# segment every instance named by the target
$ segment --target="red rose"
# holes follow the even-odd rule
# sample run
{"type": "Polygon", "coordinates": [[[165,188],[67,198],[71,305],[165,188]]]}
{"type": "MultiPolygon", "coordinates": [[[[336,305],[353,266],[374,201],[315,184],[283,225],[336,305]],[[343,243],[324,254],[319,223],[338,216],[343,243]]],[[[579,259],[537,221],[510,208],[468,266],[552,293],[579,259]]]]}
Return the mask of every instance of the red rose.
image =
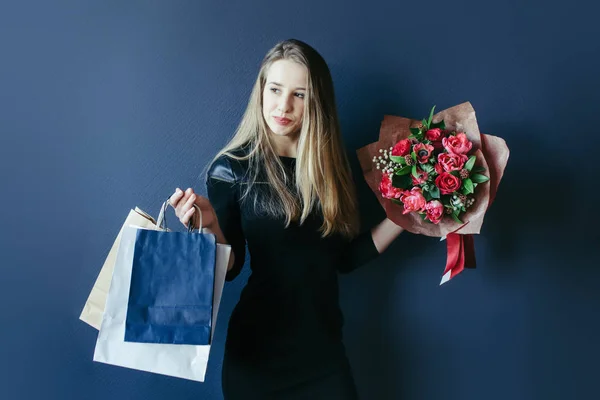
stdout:
{"type": "Polygon", "coordinates": [[[382,193],[382,197],[389,199],[395,198],[397,199],[401,197],[403,190],[392,186],[392,181],[390,177],[387,173],[384,173],[381,181],[379,187],[380,192],[382,193]]]}
{"type": "Polygon", "coordinates": [[[416,211],[421,211],[424,209],[426,202],[425,198],[422,194],[421,188],[414,188],[409,192],[405,192],[403,196],[402,201],[404,204],[404,209],[403,214],[405,214],[416,211]]]}
{"type": "Polygon", "coordinates": [[[472,147],[472,143],[467,138],[465,133],[459,133],[455,136],[446,137],[442,139],[442,143],[444,147],[449,153],[458,154],[460,155],[468,153],[472,147]]]}
{"type": "Polygon", "coordinates": [[[393,147],[392,151],[392,155],[395,156],[402,156],[406,155],[410,152],[411,148],[411,143],[409,139],[405,139],[400,141],[393,147]]]}
{"type": "Polygon", "coordinates": [[[447,172],[444,172],[438,176],[435,181],[436,186],[439,188],[442,194],[450,194],[459,189],[461,185],[461,180],[457,177],[447,172]]]}
{"type": "Polygon", "coordinates": [[[441,220],[444,214],[444,206],[440,201],[436,200],[432,200],[425,205],[426,217],[429,221],[437,225],[441,220]]]}
{"type": "Polygon", "coordinates": [[[469,158],[465,155],[463,155],[448,153],[442,153],[438,155],[438,160],[439,164],[443,167],[444,171],[449,172],[457,170],[461,170],[464,166],[465,162],[467,162],[469,158]]]}
{"type": "Polygon", "coordinates": [[[435,150],[439,150],[443,149],[442,139],[448,135],[448,131],[444,130],[442,130],[439,128],[435,128],[428,130],[425,134],[426,139],[430,140],[435,150]]]}
{"type": "Polygon", "coordinates": [[[439,128],[434,128],[429,130],[425,133],[425,135],[426,139],[432,141],[432,142],[441,141],[441,140],[443,136],[442,130],[439,128]]]}
{"type": "Polygon", "coordinates": [[[415,145],[413,149],[417,157],[417,161],[420,163],[424,163],[428,162],[430,156],[434,149],[435,148],[431,145],[422,143],[419,143],[415,145]]]}
{"type": "Polygon", "coordinates": [[[437,163],[434,165],[435,171],[438,175],[442,173],[443,171],[444,173],[443,167],[438,163],[437,163]]]}

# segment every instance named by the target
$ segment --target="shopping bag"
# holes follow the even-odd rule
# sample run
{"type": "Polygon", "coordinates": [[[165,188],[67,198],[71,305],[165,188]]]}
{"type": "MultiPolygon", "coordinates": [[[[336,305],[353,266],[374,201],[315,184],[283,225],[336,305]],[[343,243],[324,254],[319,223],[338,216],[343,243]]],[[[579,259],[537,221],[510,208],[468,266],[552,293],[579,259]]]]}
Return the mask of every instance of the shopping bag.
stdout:
{"type": "MultiPolygon", "coordinates": [[[[214,279],[216,256],[216,236],[211,233],[202,233],[201,213],[199,209],[196,214],[200,219],[199,231],[195,233],[190,223],[187,232],[176,232],[138,229],[135,241],[124,340],[127,342],[205,345],[210,343],[214,279]]],[[[169,203],[165,201],[156,225],[166,228],[165,211],[169,203]]]]}
{"type": "Polygon", "coordinates": [[[102,321],[102,315],[104,311],[107,296],[109,289],[116,258],[116,254],[118,249],[122,234],[123,227],[134,225],[147,228],[151,228],[156,226],[155,220],[149,215],[137,207],[130,211],[112,246],[90,293],[79,318],[96,329],[100,329],[100,325],[102,321]]]}
{"type": "MultiPolygon", "coordinates": [[[[140,228],[133,226],[123,228],[120,244],[117,251],[113,274],[100,329],[95,348],[93,360],[97,362],[191,380],[204,382],[211,345],[187,345],[124,342],[126,317],[136,236],[140,228]]],[[[214,329],[216,324],[220,302],[231,251],[230,245],[217,244],[212,315],[211,342],[214,335],[214,329]]]]}

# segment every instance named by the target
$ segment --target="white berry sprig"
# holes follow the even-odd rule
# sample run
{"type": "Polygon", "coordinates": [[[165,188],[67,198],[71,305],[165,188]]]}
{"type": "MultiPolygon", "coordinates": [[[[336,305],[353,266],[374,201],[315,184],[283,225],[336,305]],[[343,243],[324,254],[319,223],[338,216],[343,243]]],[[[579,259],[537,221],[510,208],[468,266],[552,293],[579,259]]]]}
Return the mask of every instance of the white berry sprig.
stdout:
{"type": "Polygon", "coordinates": [[[389,149],[379,149],[380,156],[374,156],[372,162],[376,164],[376,169],[388,174],[388,175],[392,175],[396,169],[401,167],[401,164],[395,162],[390,159],[391,154],[394,147],[389,147],[389,149]]]}

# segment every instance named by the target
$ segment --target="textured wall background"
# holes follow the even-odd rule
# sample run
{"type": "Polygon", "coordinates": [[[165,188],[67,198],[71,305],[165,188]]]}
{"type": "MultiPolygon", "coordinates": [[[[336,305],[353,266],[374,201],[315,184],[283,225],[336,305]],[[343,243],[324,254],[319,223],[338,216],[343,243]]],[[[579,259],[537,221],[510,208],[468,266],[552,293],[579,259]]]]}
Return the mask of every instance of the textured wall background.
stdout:
{"type": "MultiPolygon", "coordinates": [[[[476,109],[481,131],[506,138],[512,152],[505,178],[476,245],[479,267],[438,288],[445,259],[445,245],[431,238],[403,235],[375,262],[341,279],[347,346],[362,399],[596,399],[599,356],[598,235],[592,227],[597,220],[597,164],[600,69],[598,5],[589,0],[480,2],[474,0],[411,2],[373,0],[360,6],[341,1],[270,2],[266,1],[62,1],[3,1],[0,6],[0,92],[1,262],[0,397],[4,399],[220,399],[220,370],[226,324],[248,272],[227,286],[206,383],[202,384],[91,362],[97,332],[77,319],[107,252],[129,209],[136,205],[156,215],[162,200],[177,186],[206,191],[197,174],[236,129],[263,56],[278,40],[294,37],[309,42],[325,56],[333,73],[345,143],[356,167],[353,150],[375,140],[384,113],[422,118],[434,103],[440,110],[469,100],[476,109]]],[[[358,173],[365,223],[376,223],[382,215],[358,173]]]]}

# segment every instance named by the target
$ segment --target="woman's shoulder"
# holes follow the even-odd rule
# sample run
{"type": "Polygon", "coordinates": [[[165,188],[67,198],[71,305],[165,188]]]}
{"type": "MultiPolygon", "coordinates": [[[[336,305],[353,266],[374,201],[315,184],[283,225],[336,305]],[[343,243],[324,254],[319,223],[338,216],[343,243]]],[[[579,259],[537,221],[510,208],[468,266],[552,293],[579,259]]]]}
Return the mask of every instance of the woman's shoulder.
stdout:
{"type": "MultiPolygon", "coordinates": [[[[227,154],[222,154],[214,160],[208,169],[207,178],[217,179],[229,182],[241,182],[245,175],[247,170],[247,160],[239,160],[227,154]]],[[[228,152],[236,157],[242,157],[247,155],[247,149],[240,147],[228,152]]]]}

